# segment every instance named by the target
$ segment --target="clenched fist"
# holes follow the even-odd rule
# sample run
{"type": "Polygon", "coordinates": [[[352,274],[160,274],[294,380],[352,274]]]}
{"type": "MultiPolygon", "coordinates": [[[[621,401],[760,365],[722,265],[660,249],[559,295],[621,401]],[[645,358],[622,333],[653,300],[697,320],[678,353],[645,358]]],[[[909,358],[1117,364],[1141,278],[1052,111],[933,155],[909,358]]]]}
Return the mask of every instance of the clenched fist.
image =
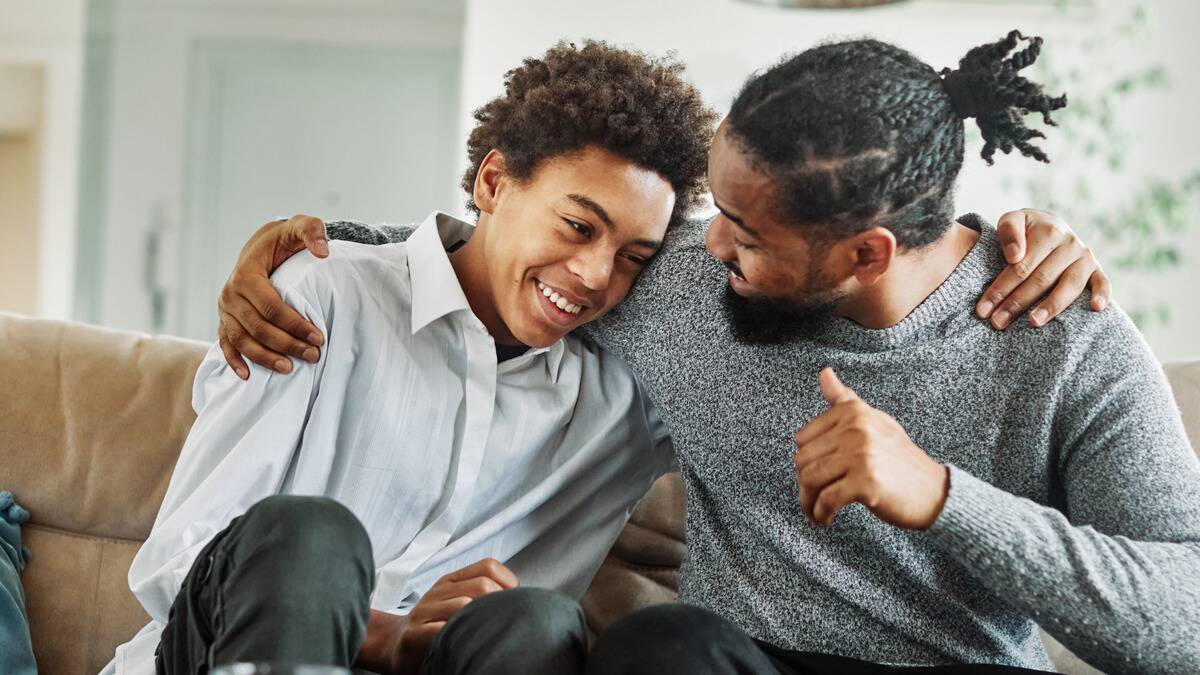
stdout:
{"type": "Polygon", "coordinates": [[[433,641],[444,625],[460,610],[476,599],[488,594],[518,587],[518,581],[514,573],[498,561],[488,558],[443,576],[425,593],[407,616],[396,644],[396,651],[392,658],[392,673],[416,673],[433,641]]]}
{"type": "Polygon", "coordinates": [[[840,381],[832,369],[826,368],[820,372],[820,387],[830,409],[796,432],[794,460],[802,505],[806,514],[817,523],[829,526],[839,510],[852,503],[861,503],[884,522],[906,529],[923,530],[931,526],[940,514],[949,490],[949,471],[913,443],[906,432],[894,418],[868,405],[840,381]]]}

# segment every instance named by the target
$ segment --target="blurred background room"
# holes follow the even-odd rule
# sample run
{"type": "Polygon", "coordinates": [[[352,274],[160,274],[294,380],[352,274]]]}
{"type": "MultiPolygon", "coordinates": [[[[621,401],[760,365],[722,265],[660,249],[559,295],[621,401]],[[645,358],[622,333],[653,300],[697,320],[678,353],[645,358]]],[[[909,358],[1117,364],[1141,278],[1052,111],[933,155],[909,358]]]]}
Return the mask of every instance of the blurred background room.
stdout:
{"type": "Polygon", "coordinates": [[[960,211],[976,211],[993,221],[1006,210],[1029,206],[1059,211],[1094,249],[1114,281],[1116,299],[1138,322],[1158,357],[1166,362],[1200,355],[1200,130],[1193,117],[1200,106],[1200,77],[1191,50],[1200,21],[1200,1],[1180,0],[604,0],[0,0],[0,310],[211,340],[216,328],[215,298],[245,239],[266,220],[299,212],[335,219],[413,223],[435,209],[465,213],[458,185],[472,110],[499,93],[504,71],[562,39],[598,38],[658,54],[675,52],[712,106],[724,112],[747,74],[828,38],[872,36],[907,47],[936,68],[954,65],[967,50],[1016,28],[1047,39],[1035,78],[1069,94],[1070,106],[1057,116],[1061,127],[1044,144],[1052,165],[1001,156],[992,168],[979,159],[980,139],[972,135],[956,201],[960,211]]]}

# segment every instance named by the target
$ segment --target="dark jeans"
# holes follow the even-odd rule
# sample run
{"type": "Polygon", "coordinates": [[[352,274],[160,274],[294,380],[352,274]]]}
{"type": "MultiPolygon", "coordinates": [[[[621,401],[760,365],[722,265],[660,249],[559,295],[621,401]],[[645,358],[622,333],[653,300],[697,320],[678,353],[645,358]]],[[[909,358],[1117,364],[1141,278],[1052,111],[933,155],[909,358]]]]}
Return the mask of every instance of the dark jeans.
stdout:
{"type": "Polygon", "coordinates": [[[907,673],[937,675],[956,673],[1034,673],[1039,671],[992,665],[963,665],[928,667],[891,667],[839,656],[788,651],[753,639],[732,623],[709,611],[681,604],[669,604],[646,608],[620,620],[599,637],[590,655],[586,671],[588,675],[657,675],[663,673],[762,675],[802,675],[832,673],[851,675],[907,673]]]}
{"type": "Polygon", "coordinates": [[[199,554],[174,601],[158,648],[157,671],[160,675],[204,674],[217,665],[241,661],[277,661],[350,667],[365,637],[375,573],[370,541],[358,518],[336,501],[318,497],[273,496],[258,502],[221,532],[199,554]]]}
{"type": "Polygon", "coordinates": [[[537,589],[521,589],[488,595],[462,609],[438,636],[421,675],[449,673],[479,673],[549,675],[663,675],[682,672],[688,675],[794,675],[823,673],[850,674],[918,674],[922,675],[1035,673],[1039,671],[993,665],[962,665],[916,668],[893,667],[837,656],[787,651],[752,639],[729,621],[705,610],[680,604],[661,605],[642,610],[618,622],[600,636],[588,654],[585,623],[578,603],[561,594],[537,589]]]}
{"type": "Polygon", "coordinates": [[[426,657],[420,675],[556,675],[560,673],[583,673],[587,654],[587,628],[582,610],[577,602],[563,593],[537,588],[519,588],[491,594],[475,600],[454,615],[438,635],[426,657]]]}
{"type": "MultiPolygon", "coordinates": [[[[159,675],[203,674],[219,664],[241,661],[272,661],[351,666],[364,639],[373,584],[373,558],[368,535],[352,513],[334,500],[312,497],[274,496],[257,503],[213,539],[197,558],[175,600],[159,646],[157,663],[159,675]]],[[[599,638],[589,655],[585,619],[577,602],[559,592],[526,587],[488,595],[467,605],[450,620],[431,645],[420,675],[660,675],[664,673],[782,675],[817,673],[1020,673],[1033,671],[997,666],[957,666],[926,668],[896,668],[835,656],[790,652],[753,640],[733,624],[708,611],[680,604],[652,606],[617,622],[599,638]]]]}
{"type": "MultiPolygon", "coordinates": [[[[160,675],[204,674],[217,665],[241,661],[269,661],[351,666],[364,639],[373,584],[373,559],[369,537],[352,512],[331,499],[275,495],[259,502],[215,536],[196,559],[172,607],[159,646],[157,669],[160,675]]],[[[586,627],[579,604],[561,593],[531,588],[503,592],[479,598],[454,616],[434,641],[422,668],[422,675],[582,673],[586,649],[586,627]]]]}

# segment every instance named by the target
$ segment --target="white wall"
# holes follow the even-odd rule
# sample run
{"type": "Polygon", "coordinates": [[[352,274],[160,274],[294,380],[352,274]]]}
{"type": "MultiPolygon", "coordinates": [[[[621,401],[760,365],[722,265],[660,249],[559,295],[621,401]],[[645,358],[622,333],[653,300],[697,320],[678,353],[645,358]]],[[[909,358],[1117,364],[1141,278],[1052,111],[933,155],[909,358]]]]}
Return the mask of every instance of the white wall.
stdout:
{"type": "Polygon", "coordinates": [[[36,256],[38,249],[38,171],[40,156],[40,143],[36,133],[10,134],[0,133],[0,220],[4,229],[4,251],[0,253],[0,310],[34,315],[38,308],[38,269],[36,256]]]}
{"type": "Polygon", "coordinates": [[[0,63],[0,142],[0,224],[5,244],[0,250],[0,310],[29,314],[37,313],[39,302],[38,240],[41,234],[38,208],[41,155],[40,133],[43,115],[44,91],[44,73],[41,65],[0,63]]]}
{"type": "MultiPolygon", "coordinates": [[[[298,0],[281,4],[273,0],[192,0],[168,3],[155,0],[99,0],[93,5],[91,33],[96,44],[109,45],[107,57],[98,58],[96,76],[110,79],[96,103],[106,108],[107,121],[95,166],[86,167],[89,178],[104,181],[94,199],[89,201],[86,227],[99,233],[93,245],[99,267],[87,270],[96,280],[96,288],[80,289],[91,294],[80,306],[80,317],[115,327],[152,331],[157,329],[147,292],[144,256],[148,234],[165,221],[180,228],[213,228],[210,235],[216,239],[215,223],[187,223],[189,191],[197,157],[189,155],[189,136],[195,123],[194,74],[198,45],[218,43],[266,46],[371,48],[457,46],[461,42],[462,4],[437,0],[298,0]]],[[[286,212],[260,214],[244,224],[243,239],[266,219],[309,208],[298,203],[286,212]]],[[[349,202],[336,213],[318,213],[330,217],[365,217],[349,202]]],[[[186,324],[171,320],[161,326],[167,332],[184,332],[186,324]]],[[[188,336],[209,339],[215,330],[215,317],[210,330],[188,336]]],[[[235,262],[230,255],[220,263],[226,274],[235,262]]],[[[172,254],[164,265],[169,268],[183,264],[172,254]]],[[[216,288],[205,307],[215,312],[216,288]]],[[[380,133],[418,133],[410,130],[386,129],[380,133]]],[[[327,96],[327,92],[312,91],[313,98],[327,96]]],[[[277,171],[284,176],[290,167],[280,165],[277,171]]],[[[173,241],[183,241],[180,232],[173,232],[173,241]]],[[[343,114],[351,117],[360,113],[346,109],[343,114]]]]}
{"type": "MultiPolygon", "coordinates": [[[[36,312],[44,316],[66,318],[70,316],[74,278],[74,253],[80,108],[82,41],[84,18],[84,0],[0,0],[0,65],[34,66],[44,74],[44,96],[41,103],[39,177],[35,184],[41,188],[38,198],[39,229],[36,270],[38,275],[36,312]]],[[[6,234],[6,225],[0,222],[0,237],[6,234]]]]}
{"type": "Polygon", "coordinates": [[[36,65],[7,63],[0,65],[0,92],[4,92],[0,99],[0,135],[15,134],[23,134],[40,127],[43,113],[44,86],[42,68],[36,65]]]}
{"type": "MultiPolygon", "coordinates": [[[[1126,0],[1101,0],[1063,15],[1046,3],[965,2],[920,0],[889,7],[858,10],[789,10],[752,6],[730,0],[608,0],[602,3],[556,0],[527,0],[501,3],[490,0],[469,0],[464,54],[462,138],[470,128],[469,112],[499,93],[504,71],[561,39],[599,38],[661,54],[673,49],[689,67],[690,77],[711,105],[724,112],[749,72],[777,61],[785,53],[799,51],[831,37],[873,36],[909,48],[936,68],[954,65],[970,47],[995,40],[1013,28],[1046,37],[1048,50],[1091,33],[1099,35],[1132,8],[1126,0]]],[[[1129,158],[1132,175],[1174,176],[1200,167],[1200,136],[1191,120],[1200,104],[1200,74],[1193,69],[1194,26],[1200,25],[1200,3],[1183,0],[1157,0],[1146,3],[1161,16],[1157,35],[1151,43],[1129,55],[1132,60],[1158,60],[1174,66],[1172,92],[1147,98],[1125,116],[1138,140],[1129,158]]],[[[1157,277],[1115,279],[1117,299],[1143,294],[1170,299],[1175,317],[1169,328],[1150,327],[1146,334],[1158,356],[1164,360],[1200,356],[1193,336],[1200,332],[1200,316],[1192,289],[1200,284],[1200,223],[1194,224],[1182,247],[1190,259],[1177,271],[1157,277]]],[[[974,210],[994,219],[1007,209],[1027,206],[1023,192],[1007,185],[1056,170],[1019,157],[1002,157],[992,169],[977,158],[969,159],[959,182],[959,210],[974,210]]],[[[1102,186],[1101,194],[1120,195],[1129,186],[1118,183],[1102,186]]],[[[1099,237],[1084,223],[1072,222],[1096,245],[1099,237]]],[[[1080,61],[1081,55],[1060,53],[1060,61],[1080,61]]],[[[1056,141],[1051,138],[1046,147],[1054,157],[1056,141]]]]}

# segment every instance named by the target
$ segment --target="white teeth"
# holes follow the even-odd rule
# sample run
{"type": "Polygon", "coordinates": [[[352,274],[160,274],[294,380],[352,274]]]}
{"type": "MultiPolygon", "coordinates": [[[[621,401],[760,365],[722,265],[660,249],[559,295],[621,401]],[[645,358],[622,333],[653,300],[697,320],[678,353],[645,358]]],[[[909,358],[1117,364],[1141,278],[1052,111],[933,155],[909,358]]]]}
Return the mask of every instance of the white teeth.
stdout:
{"type": "Polygon", "coordinates": [[[538,280],[537,285],[542,293],[551,303],[556,305],[561,310],[573,314],[579,314],[584,307],[578,304],[569,302],[568,300],[550,287],[546,285],[542,282],[538,280]]]}

